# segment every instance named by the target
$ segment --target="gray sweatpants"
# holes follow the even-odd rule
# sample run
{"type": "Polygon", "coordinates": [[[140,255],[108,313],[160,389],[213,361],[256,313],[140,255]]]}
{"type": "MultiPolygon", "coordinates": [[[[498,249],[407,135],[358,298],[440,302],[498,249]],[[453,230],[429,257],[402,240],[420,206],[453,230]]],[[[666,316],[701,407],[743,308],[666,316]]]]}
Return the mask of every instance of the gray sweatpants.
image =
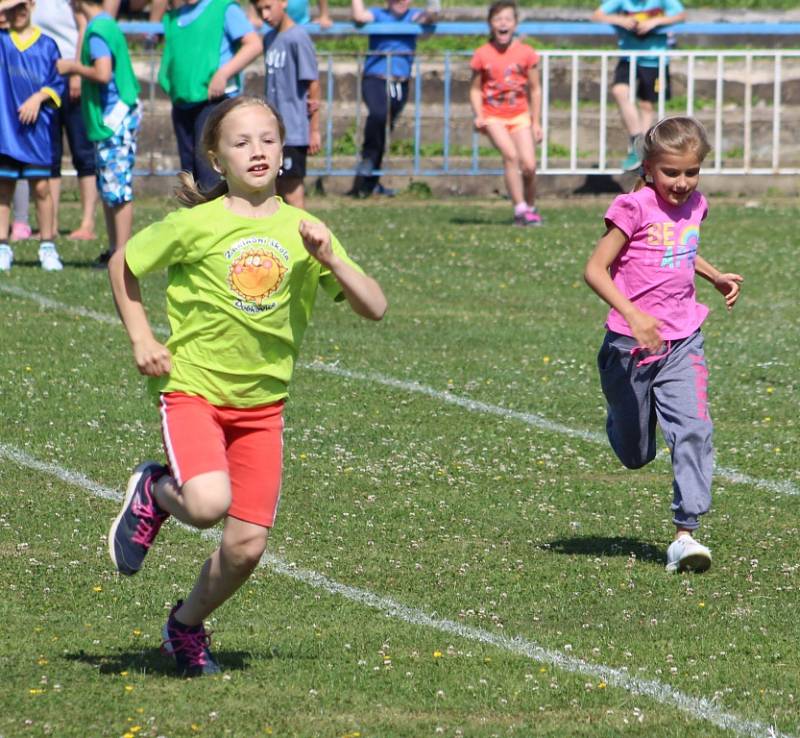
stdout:
{"type": "Polygon", "coordinates": [[[636,350],[637,341],[630,337],[608,331],[598,356],[601,385],[608,404],[607,433],[611,446],[623,464],[630,469],[639,468],[652,461],[656,454],[656,419],[671,451],[673,470],[673,522],[678,526],[692,530],[699,526],[698,518],[710,509],[713,460],[712,425],[707,402],[707,370],[704,354],[704,338],[699,330],[687,338],[669,342],[657,357],[636,350]]]}

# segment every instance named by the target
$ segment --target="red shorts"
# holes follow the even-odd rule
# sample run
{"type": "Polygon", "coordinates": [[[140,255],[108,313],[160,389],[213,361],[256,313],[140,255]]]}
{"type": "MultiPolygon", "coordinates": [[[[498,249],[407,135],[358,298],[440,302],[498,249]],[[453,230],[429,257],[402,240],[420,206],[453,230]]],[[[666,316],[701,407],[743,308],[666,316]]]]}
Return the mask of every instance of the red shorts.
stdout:
{"type": "Polygon", "coordinates": [[[218,407],[211,404],[203,398],[178,392],[162,393],[160,404],[164,447],[172,473],[179,485],[201,474],[213,471],[223,471],[228,474],[231,484],[232,500],[228,515],[247,522],[266,527],[273,527],[280,497],[283,447],[283,401],[251,408],[218,407]]]}

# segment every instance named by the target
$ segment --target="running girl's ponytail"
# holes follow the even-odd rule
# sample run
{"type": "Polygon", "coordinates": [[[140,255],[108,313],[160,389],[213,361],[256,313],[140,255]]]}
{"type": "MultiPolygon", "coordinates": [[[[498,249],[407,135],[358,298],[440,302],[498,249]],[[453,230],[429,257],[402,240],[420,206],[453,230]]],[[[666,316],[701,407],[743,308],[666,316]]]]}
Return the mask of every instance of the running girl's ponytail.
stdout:
{"type": "MultiPolygon", "coordinates": [[[[285,139],[285,127],[279,113],[267,102],[261,98],[245,95],[226,99],[217,105],[209,115],[204,125],[200,142],[201,149],[209,162],[213,166],[210,156],[215,154],[218,149],[222,122],[230,112],[240,107],[259,105],[270,111],[277,121],[281,146],[285,139]]],[[[200,189],[191,174],[187,172],[181,172],[178,176],[179,184],[174,191],[176,198],[186,206],[192,207],[218,198],[228,193],[228,184],[223,178],[210,190],[206,192],[200,189]]]]}

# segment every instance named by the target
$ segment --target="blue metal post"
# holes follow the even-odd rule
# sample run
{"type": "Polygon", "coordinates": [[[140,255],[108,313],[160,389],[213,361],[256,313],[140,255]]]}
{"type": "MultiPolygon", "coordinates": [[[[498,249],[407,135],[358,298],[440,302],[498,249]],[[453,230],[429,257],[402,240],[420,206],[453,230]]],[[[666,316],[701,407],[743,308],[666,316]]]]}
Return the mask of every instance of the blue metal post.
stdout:
{"type": "Polygon", "coordinates": [[[414,99],[415,110],[414,125],[414,150],[413,171],[414,175],[419,175],[420,169],[420,153],[421,133],[422,79],[420,57],[415,58],[415,76],[414,99]]]}
{"type": "Polygon", "coordinates": [[[444,114],[443,157],[444,155],[443,172],[449,172],[449,144],[450,122],[450,107],[451,75],[450,66],[451,52],[446,50],[445,55],[444,80],[444,114]]]}

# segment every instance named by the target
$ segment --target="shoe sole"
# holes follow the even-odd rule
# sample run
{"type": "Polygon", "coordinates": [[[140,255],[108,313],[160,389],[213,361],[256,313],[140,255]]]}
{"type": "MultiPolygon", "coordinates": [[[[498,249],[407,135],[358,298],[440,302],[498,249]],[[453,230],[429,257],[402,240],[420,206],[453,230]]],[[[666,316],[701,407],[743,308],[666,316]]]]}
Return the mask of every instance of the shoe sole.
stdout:
{"type": "Polygon", "coordinates": [[[671,573],[681,573],[686,572],[701,573],[707,571],[711,565],[711,557],[701,553],[696,553],[685,557],[673,564],[668,564],[665,569],[671,573]]]}
{"type": "Polygon", "coordinates": [[[160,466],[157,462],[149,461],[145,461],[138,465],[129,479],[121,509],[119,513],[112,523],[108,535],[108,545],[110,557],[115,567],[120,573],[130,576],[138,572],[132,572],[128,574],[120,569],[117,559],[114,544],[116,532],[139,482],[147,469],[160,466]]]}

